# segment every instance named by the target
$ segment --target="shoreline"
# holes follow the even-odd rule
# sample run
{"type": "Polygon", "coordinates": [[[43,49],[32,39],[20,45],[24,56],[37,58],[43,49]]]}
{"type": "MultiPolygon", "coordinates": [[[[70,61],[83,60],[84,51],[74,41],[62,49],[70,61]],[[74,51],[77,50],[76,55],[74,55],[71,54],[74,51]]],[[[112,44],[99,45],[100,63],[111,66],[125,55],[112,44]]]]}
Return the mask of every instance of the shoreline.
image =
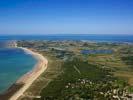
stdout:
{"type": "Polygon", "coordinates": [[[40,54],[31,50],[27,48],[21,47],[16,47],[22,49],[23,50],[27,53],[32,55],[36,60],[37,58],[37,63],[33,68],[33,69],[28,72],[18,79],[15,84],[25,84],[23,86],[10,97],[9,100],[17,100],[22,94],[23,96],[23,94],[31,85],[47,68],[48,60],[40,54]]]}

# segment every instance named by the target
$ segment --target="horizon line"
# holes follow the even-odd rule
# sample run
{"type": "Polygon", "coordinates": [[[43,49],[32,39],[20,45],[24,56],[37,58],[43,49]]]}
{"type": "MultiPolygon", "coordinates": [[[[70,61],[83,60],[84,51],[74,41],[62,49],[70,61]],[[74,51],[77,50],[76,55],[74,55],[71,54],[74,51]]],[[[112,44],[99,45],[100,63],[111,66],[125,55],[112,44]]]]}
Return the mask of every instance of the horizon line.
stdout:
{"type": "Polygon", "coordinates": [[[24,34],[0,34],[0,36],[32,36],[30,35],[35,36],[49,35],[133,35],[133,34],[125,34],[121,33],[123,34],[109,33],[111,34],[103,33],[52,33],[48,34],[50,33],[46,34],[40,34],[42,33],[39,34],[35,33],[37,34],[33,33],[35,34],[31,33],[27,34],[26,33],[24,34]]]}

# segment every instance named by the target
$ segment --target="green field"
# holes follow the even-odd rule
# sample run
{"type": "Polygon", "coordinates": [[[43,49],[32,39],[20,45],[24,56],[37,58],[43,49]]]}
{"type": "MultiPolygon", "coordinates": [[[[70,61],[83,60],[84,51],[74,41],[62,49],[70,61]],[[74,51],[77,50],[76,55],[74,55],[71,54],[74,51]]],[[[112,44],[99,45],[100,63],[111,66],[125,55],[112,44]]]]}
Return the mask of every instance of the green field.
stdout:
{"type": "MultiPolygon", "coordinates": [[[[71,99],[74,100],[77,98],[87,99],[91,99],[91,100],[95,98],[105,100],[103,99],[107,98],[100,94],[102,92],[104,93],[112,89],[123,87],[126,85],[126,84],[127,83],[122,80],[117,79],[117,82],[115,77],[112,77],[111,73],[110,75],[110,70],[108,69],[103,68],[100,66],[93,65],[78,59],[75,59],[72,61],[65,62],[62,66],[63,68],[63,73],[60,75],[54,80],[45,88],[42,90],[41,95],[41,100],[67,100],[71,99]],[[84,82],[85,80],[85,84],[82,85],[82,81],[84,82]],[[72,88],[69,88],[69,84],[70,86],[72,88]]],[[[112,96],[109,97],[112,98],[112,96]]],[[[109,96],[108,94],[107,96],[109,96]]]]}

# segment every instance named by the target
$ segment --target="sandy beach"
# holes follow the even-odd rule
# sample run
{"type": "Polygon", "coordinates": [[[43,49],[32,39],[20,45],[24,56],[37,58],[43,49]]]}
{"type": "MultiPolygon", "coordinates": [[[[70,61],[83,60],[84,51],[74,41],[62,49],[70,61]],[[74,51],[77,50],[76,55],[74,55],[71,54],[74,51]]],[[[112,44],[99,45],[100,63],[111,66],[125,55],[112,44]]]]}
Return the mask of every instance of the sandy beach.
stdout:
{"type": "Polygon", "coordinates": [[[26,48],[20,47],[17,48],[23,49],[26,53],[33,55],[38,61],[34,68],[29,72],[24,75],[18,80],[17,80],[16,84],[23,83],[25,84],[21,87],[23,88],[21,88],[12,96],[11,97],[9,100],[17,100],[22,94],[23,96],[23,94],[30,86],[42,73],[46,70],[48,62],[49,61],[40,54],[36,52],[34,52],[31,50],[26,48]]]}

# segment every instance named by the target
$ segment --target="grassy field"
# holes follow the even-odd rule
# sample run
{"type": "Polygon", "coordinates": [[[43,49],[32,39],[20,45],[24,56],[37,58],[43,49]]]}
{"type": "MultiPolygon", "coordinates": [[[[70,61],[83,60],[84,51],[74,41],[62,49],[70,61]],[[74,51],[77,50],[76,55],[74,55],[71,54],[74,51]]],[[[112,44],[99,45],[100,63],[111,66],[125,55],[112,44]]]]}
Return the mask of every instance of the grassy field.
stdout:
{"type": "MultiPolygon", "coordinates": [[[[68,91],[66,92],[65,88],[67,84],[71,83],[75,83],[76,81],[80,79],[84,79],[89,81],[94,82],[95,86],[101,82],[101,85],[106,84],[104,83],[109,82],[115,79],[115,78],[111,76],[110,71],[108,69],[102,68],[99,66],[98,66],[91,64],[88,63],[78,59],[75,59],[72,61],[65,62],[62,66],[63,70],[63,73],[61,74],[51,82],[50,82],[48,86],[42,90],[41,94],[41,100],[65,100],[64,98],[68,99],[68,98],[70,99],[67,94],[68,91]]],[[[71,93],[73,91],[69,91],[71,95],[71,93]]],[[[40,99],[34,99],[36,100],[40,100],[40,99]]],[[[85,89],[84,89],[85,91],[87,90],[85,89]]],[[[76,91],[75,89],[74,91],[76,91]]],[[[93,92],[92,90],[91,92],[93,92]]]]}
{"type": "Polygon", "coordinates": [[[19,99],[20,100],[33,100],[33,98],[35,98],[39,96],[42,89],[46,87],[50,82],[58,76],[61,72],[62,71],[61,66],[62,63],[61,60],[58,59],[52,55],[48,53],[43,53],[45,52],[41,53],[47,58],[49,62],[48,67],[44,73],[33,83],[30,87],[19,99]]]}
{"type": "Polygon", "coordinates": [[[129,84],[133,86],[133,66],[132,68],[133,62],[133,57],[131,56],[126,56],[122,57],[124,56],[121,57],[122,54],[117,55],[113,54],[99,54],[95,55],[89,55],[88,60],[88,62],[93,63],[91,64],[102,65],[105,67],[112,69],[114,71],[113,74],[114,76],[119,77],[120,77],[127,80],[129,84]]]}
{"type": "MultiPolygon", "coordinates": [[[[94,99],[94,95],[98,94],[97,95],[96,99],[100,98],[100,100],[106,100],[106,98],[112,98],[112,96],[111,96],[104,98],[104,96],[99,94],[98,91],[102,91],[105,95],[108,90],[109,91],[108,89],[116,89],[116,87],[119,87],[119,90],[124,91],[125,87],[128,87],[128,89],[126,88],[128,90],[132,90],[132,87],[129,87],[128,82],[131,86],[133,83],[133,74],[131,68],[122,60],[120,56],[112,54],[98,54],[94,55],[89,55],[88,57],[88,61],[85,61],[80,58],[81,59],[76,59],[76,58],[72,61],[63,62],[65,63],[62,65],[63,73],[61,74],[51,82],[50,83],[47,87],[42,90],[41,95],[41,100],[66,100],[74,98],[79,97],[85,98],[89,98],[94,99]],[[84,85],[78,84],[78,80],[81,79],[93,82],[94,86],[90,87],[89,90],[90,90],[89,92],[87,87],[86,89],[86,85],[84,85]],[[81,87],[79,88],[75,87],[70,89],[67,89],[65,88],[69,83],[77,86],[77,84],[81,87]],[[100,90],[98,89],[99,85],[97,84],[101,83],[101,85],[100,86],[106,90],[106,91],[100,90]],[[92,88],[95,88],[97,92],[95,92],[92,88]],[[84,93],[84,96],[79,94],[81,94],[84,93]],[[83,92],[83,91],[87,91],[88,92],[83,92]],[[87,94],[87,93],[89,93],[88,97],[87,94]],[[82,91],[80,90],[81,88],[82,90],[82,91]],[[89,94],[93,93],[92,94],[92,95],[89,94]],[[106,86],[104,87],[101,86],[106,86]]],[[[87,84],[87,86],[90,86],[90,84],[87,84]]]]}

